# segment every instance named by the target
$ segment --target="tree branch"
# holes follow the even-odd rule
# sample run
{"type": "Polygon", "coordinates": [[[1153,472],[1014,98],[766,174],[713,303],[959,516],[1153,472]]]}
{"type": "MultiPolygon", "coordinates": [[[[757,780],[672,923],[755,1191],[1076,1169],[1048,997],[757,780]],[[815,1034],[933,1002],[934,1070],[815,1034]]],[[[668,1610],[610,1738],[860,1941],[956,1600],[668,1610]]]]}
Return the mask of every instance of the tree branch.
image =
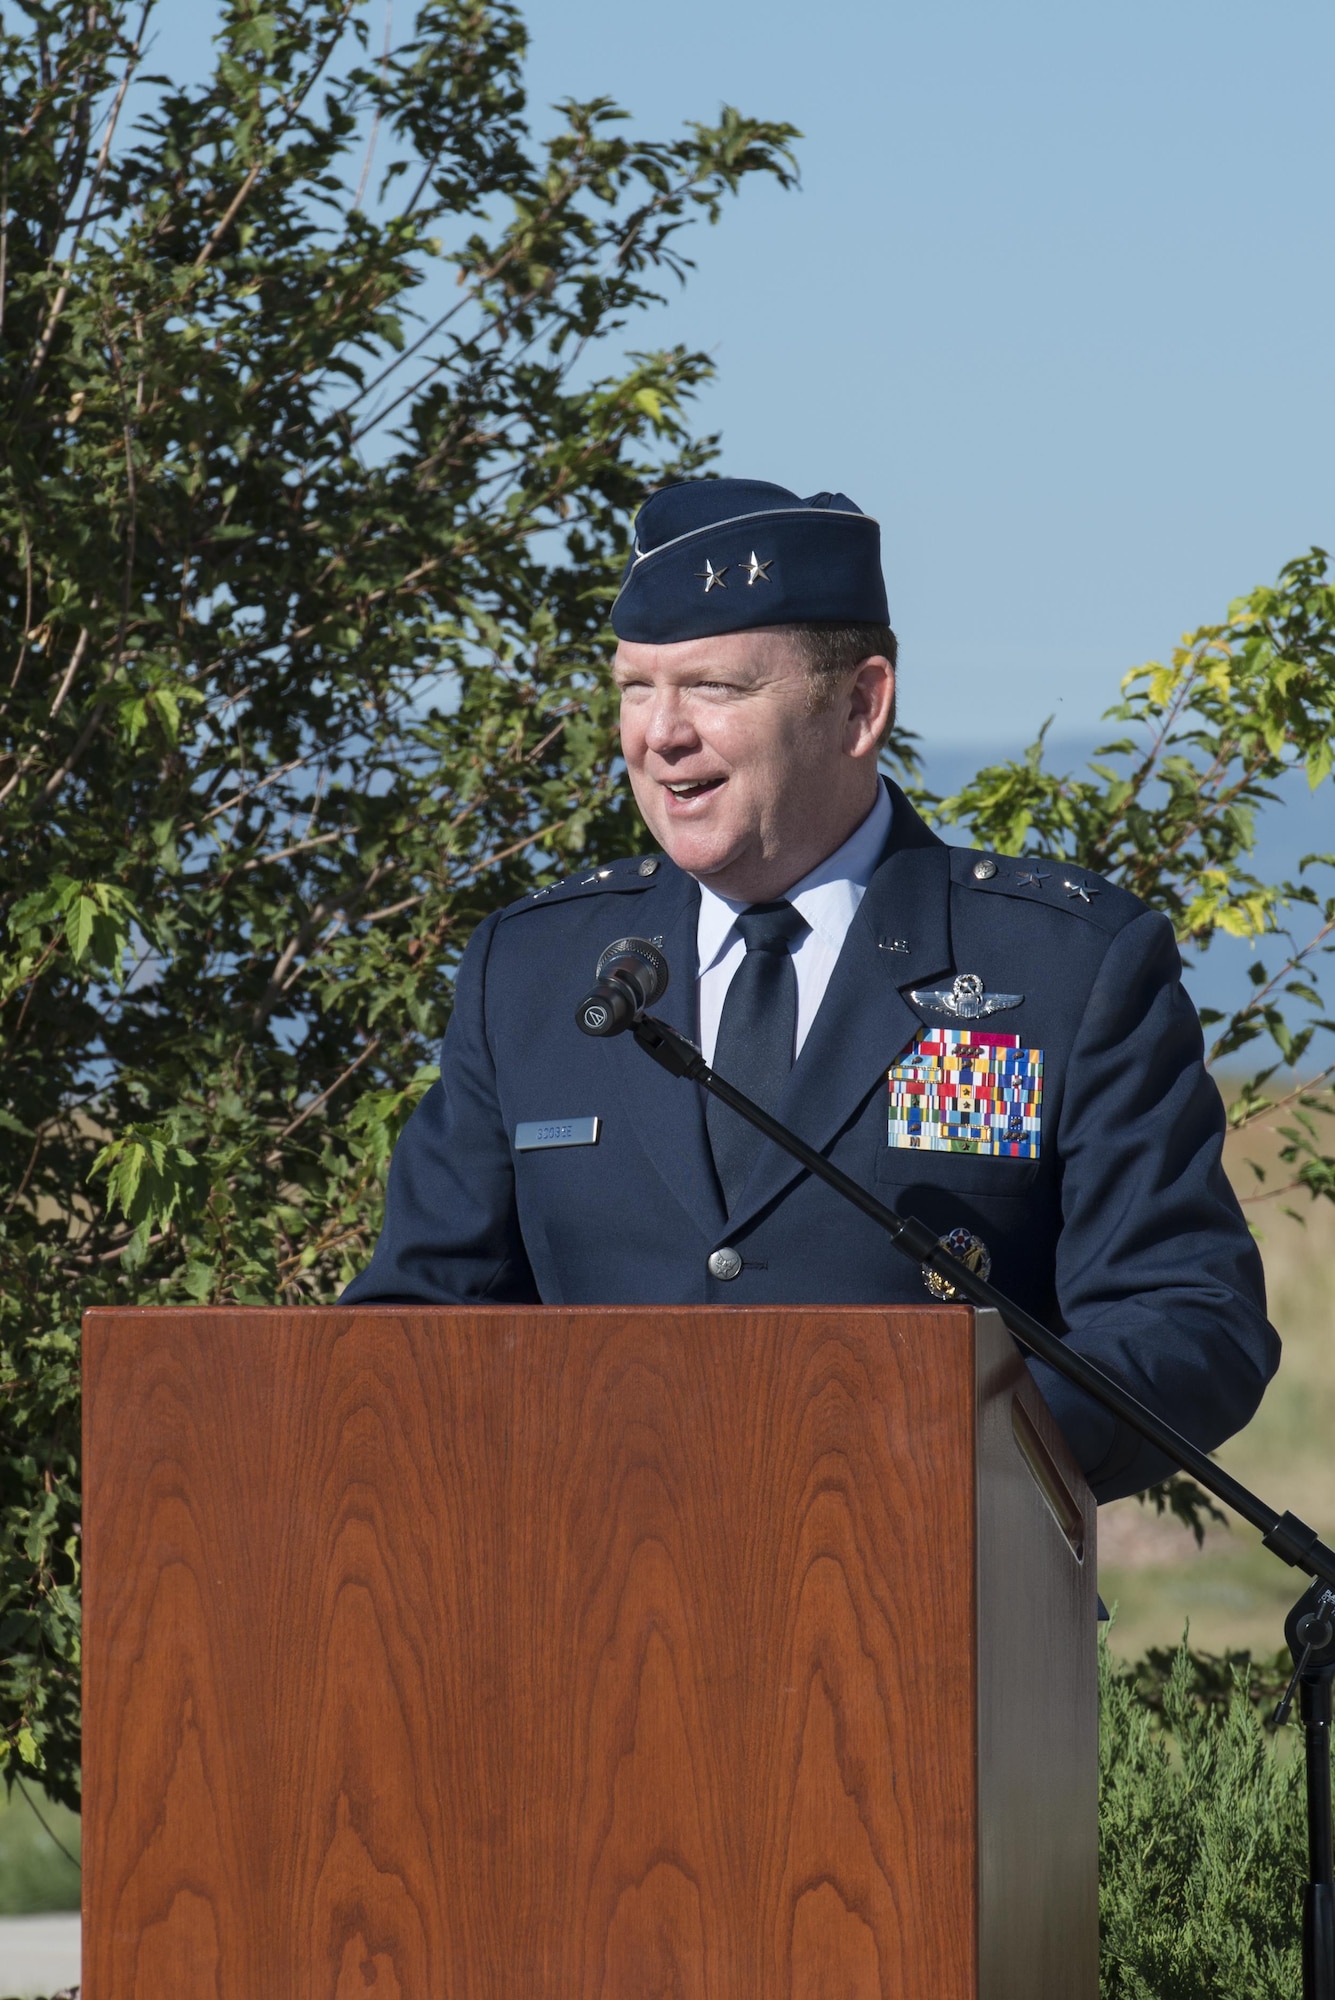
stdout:
{"type": "Polygon", "coordinates": [[[258,1031],[286,992],[286,976],[293,963],[306,949],[326,922],[335,915],[342,915],[345,920],[352,916],[357,906],[393,865],[388,862],[380,862],[373,867],[359,887],[347,894],[320,899],[280,954],[265,990],[252,1012],[251,1027],[258,1031]]]}
{"type": "MultiPolygon", "coordinates": [[[[329,1100],[382,1046],[383,1036],[377,1035],[331,1084],[297,1114],[279,1135],[280,1145],[326,1104],[329,1100]]],[[[281,1150],[275,1149],[267,1158],[266,1164],[271,1165],[281,1159],[281,1150]]]]}
{"type": "Polygon", "coordinates": [[[1300,949],[1293,953],[1276,972],[1252,995],[1247,1004],[1232,1015],[1223,1034],[1217,1037],[1206,1058],[1207,1065],[1213,1063],[1224,1053],[1223,1044],[1229,1033],[1258,1014],[1264,1001],[1281,981],[1300,968],[1306,958],[1322,944],[1323,940],[1335,932],[1335,919],[1323,925],[1300,949]]]}
{"type": "Polygon", "coordinates": [[[295,96],[285,102],[285,115],[269,143],[268,151],[260,157],[245,178],[215,229],[194,260],[192,270],[197,273],[206,265],[248,197],[265,166],[271,163],[273,151],[285,136],[323,71],[338,42],[355,0],[345,0],[337,27],[327,39],[314,66],[300,86],[295,96]]]}
{"type": "Polygon", "coordinates": [[[127,63],[108,118],[107,127],[90,182],[85,204],[66,255],[66,275],[58,289],[17,399],[21,403],[27,399],[43,368],[70,289],[75,256],[99,195],[120,113],[140,56],[143,34],[154,0],[144,0],[138,27],[130,47],[127,63]]]}
{"type": "MultiPolygon", "coordinates": [[[[41,795],[44,801],[50,799],[74,770],[95,733],[108,706],[108,698],[104,695],[96,703],[73,749],[62,764],[44,784],[41,795]]],[[[8,785],[0,796],[0,802],[8,794],[8,785]]]]}
{"type": "MultiPolygon", "coordinates": [[[[356,194],[352,205],[354,210],[360,210],[370,173],[381,120],[381,103],[377,101],[368,140],[366,155],[356,194]]],[[[392,46],[392,29],[393,11],[392,0],[385,0],[385,35],[380,67],[382,92],[392,46]]]]}

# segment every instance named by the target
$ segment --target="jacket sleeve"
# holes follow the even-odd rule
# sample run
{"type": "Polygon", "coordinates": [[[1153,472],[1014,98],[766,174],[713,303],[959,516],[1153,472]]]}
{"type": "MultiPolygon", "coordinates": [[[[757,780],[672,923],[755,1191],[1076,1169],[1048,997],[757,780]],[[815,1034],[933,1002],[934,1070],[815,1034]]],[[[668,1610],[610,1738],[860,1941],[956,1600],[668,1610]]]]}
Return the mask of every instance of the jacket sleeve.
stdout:
{"type": "MultiPolygon", "coordinates": [[[[1088,999],[1072,1053],[1056,1139],[1062,1164],[1062,1225],[1057,1254],[1057,1299],[1070,1346],[1101,1366],[1199,1447],[1211,1450],[1247,1423],[1278,1363],[1279,1341],[1266,1319],[1262,1262],[1222,1168],[1224,1109],[1205,1065],[1200,1021],[1181,983],[1181,967],[1171,927],[1164,917],[1147,911],[1113,937],[1088,999]]],[[[1033,1374],[1102,1502],[1140,1490],[1174,1470],[1163,1456],[1043,1363],[1032,1362],[1033,1374]]]]}
{"type": "Polygon", "coordinates": [[[497,917],[481,924],[465,951],[457,976],[453,1012],[442,1044],[441,1073],[404,1128],[391,1161],[383,1229],[370,1265],[347,1286],[339,1303],[398,1302],[445,1304],[538,1302],[538,1293],[522,1242],[515,1199],[513,1158],[498,1103],[494,1059],[487,1039],[484,1012],[486,969],[497,917]]]}

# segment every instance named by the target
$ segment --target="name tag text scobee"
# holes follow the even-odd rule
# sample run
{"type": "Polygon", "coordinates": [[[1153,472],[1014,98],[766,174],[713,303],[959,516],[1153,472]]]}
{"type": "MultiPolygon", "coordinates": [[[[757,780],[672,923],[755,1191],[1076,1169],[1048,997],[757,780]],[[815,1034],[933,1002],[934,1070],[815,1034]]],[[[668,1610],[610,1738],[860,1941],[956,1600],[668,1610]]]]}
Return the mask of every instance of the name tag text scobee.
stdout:
{"type": "Polygon", "coordinates": [[[601,1120],[598,1116],[574,1117],[519,1122],[515,1129],[514,1147],[516,1152],[561,1147],[595,1145],[599,1139],[601,1120]]]}

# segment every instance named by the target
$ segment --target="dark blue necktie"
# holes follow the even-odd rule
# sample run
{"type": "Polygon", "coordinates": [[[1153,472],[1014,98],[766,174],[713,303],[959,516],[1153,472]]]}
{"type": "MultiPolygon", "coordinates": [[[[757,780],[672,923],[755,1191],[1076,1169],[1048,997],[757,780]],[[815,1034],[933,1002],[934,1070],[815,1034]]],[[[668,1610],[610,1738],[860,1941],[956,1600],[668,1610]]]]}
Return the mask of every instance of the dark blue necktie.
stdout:
{"type": "MultiPolygon", "coordinates": [[[[789,948],[810,926],[787,900],[750,906],[735,920],[746,946],[746,955],[726,991],[712,1066],[719,1074],[772,1114],[794,1062],[797,1016],[797,979],[789,948]]],[[[728,1211],[732,1212],[766,1139],[729,1107],[709,1096],[706,1105],[706,1124],[717,1173],[728,1211]]]]}

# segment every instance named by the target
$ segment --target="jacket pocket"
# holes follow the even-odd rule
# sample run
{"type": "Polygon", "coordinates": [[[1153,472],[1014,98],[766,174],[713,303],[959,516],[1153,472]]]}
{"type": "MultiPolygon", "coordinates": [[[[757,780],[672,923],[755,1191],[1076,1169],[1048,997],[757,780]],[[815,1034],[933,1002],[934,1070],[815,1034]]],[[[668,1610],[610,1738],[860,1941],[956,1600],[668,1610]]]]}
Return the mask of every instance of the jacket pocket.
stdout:
{"type": "Polygon", "coordinates": [[[876,1148],[875,1181],[900,1186],[918,1185],[1000,1198],[1027,1192],[1036,1179],[1043,1164],[1041,1158],[1028,1160],[996,1155],[919,1150],[889,1146],[883,1143],[876,1148]]]}

